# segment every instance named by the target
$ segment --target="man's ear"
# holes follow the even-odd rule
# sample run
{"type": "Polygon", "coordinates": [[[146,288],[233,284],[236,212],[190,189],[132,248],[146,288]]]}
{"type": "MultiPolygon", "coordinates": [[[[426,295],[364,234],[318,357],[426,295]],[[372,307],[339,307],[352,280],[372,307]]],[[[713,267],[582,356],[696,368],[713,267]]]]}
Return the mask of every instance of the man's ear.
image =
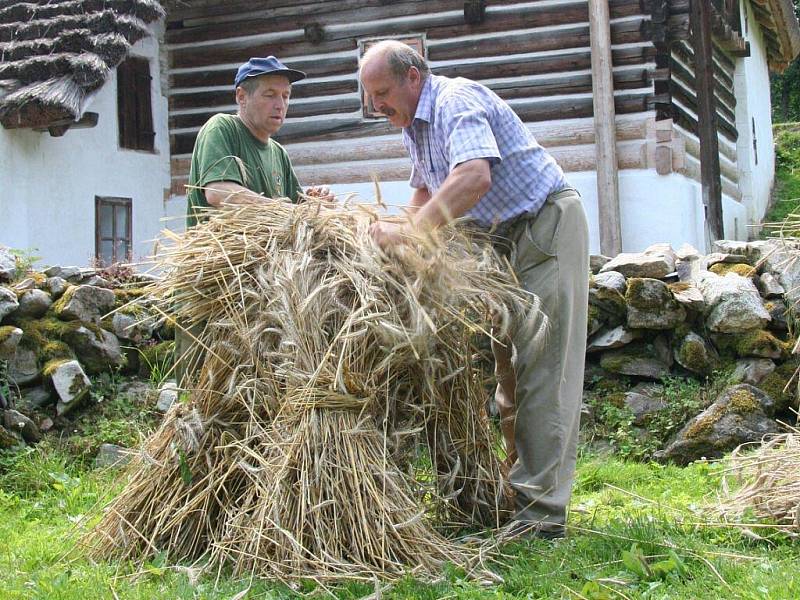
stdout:
{"type": "Polygon", "coordinates": [[[235,97],[236,101],[239,106],[243,106],[246,102],[247,92],[242,86],[238,86],[235,91],[235,97]]]}

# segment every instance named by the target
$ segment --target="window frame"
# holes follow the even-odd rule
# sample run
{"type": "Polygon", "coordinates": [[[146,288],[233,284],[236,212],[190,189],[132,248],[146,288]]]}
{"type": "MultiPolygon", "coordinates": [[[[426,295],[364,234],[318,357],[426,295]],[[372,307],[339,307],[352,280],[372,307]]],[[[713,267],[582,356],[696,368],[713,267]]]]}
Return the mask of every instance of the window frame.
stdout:
{"type": "Polygon", "coordinates": [[[132,206],[132,198],[100,196],[95,196],[95,260],[106,267],[111,264],[131,262],[133,251],[132,226],[133,215],[132,206]],[[110,238],[101,235],[101,208],[105,206],[112,206],[112,234],[110,238]],[[126,230],[123,237],[117,234],[117,209],[126,210],[126,230]],[[112,263],[106,264],[101,252],[101,245],[103,241],[112,241],[112,263]],[[123,257],[117,257],[117,245],[120,240],[127,243],[127,255],[123,257]]]}
{"type": "MultiPolygon", "coordinates": [[[[359,55],[359,60],[363,57],[364,53],[373,45],[381,41],[388,40],[394,40],[402,42],[413,47],[427,60],[427,50],[426,37],[425,33],[407,35],[400,37],[389,37],[367,38],[358,40],[359,55]]],[[[386,115],[377,111],[362,85],[359,78],[359,89],[362,107],[362,115],[363,119],[376,120],[387,120],[386,115]]]]}

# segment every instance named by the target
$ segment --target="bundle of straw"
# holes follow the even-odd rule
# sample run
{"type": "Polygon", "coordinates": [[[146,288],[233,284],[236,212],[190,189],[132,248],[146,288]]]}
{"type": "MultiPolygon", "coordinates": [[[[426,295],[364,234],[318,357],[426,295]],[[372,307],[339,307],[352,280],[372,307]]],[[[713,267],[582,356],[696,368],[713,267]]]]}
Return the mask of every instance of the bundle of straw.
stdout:
{"type": "Polygon", "coordinates": [[[741,446],[734,451],[728,460],[730,464],[723,480],[723,497],[720,502],[719,511],[723,517],[738,521],[745,517],[751,517],[766,522],[791,535],[800,535],[800,430],[792,428],[789,433],[771,436],[754,449],[752,444],[741,446]]]}
{"type": "Polygon", "coordinates": [[[195,340],[202,356],[188,402],[176,405],[127,471],[127,486],[107,508],[88,540],[95,556],[140,559],[162,551],[177,561],[205,557],[214,565],[231,565],[235,572],[282,578],[392,578],[408,572],[435,577],[445,561],[466,566],[475,555],[446,536],[450,528],[477,523],[496,528],[507,516],[511,498],[504,465],[496,454],[496,439],[486,415],[483,374],[475,358],[476,342],[493,319],[499,338],[512,326],[545,329],[535,298],[523,292],[484,240],[469,236],[454,226],[412,238],[397,253],[383,254],[369,237],[369,225],[380,217],[369,207],[344,204],[332,208],[311,200],[297,206],[283,201],[224,207],[204,224],[179,237],[159,258],[168,275],[152,290],[163,310],[189,331],[202,331],[195,340]]]}

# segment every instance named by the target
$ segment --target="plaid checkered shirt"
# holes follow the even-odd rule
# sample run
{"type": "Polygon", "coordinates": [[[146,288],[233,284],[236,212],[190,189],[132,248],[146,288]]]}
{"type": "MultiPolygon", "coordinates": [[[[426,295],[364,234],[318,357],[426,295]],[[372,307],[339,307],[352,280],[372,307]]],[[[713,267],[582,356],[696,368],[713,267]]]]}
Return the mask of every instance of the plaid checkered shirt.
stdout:
{"type": "Polygon", "coordinates": [[[530,131],[508,105],[487,87],[466,79],[429,75],[424,83],[413,122],[409,127],[403,129],[403,142],[412,159],[411,188],[426,188],[433,195],[457,165],[473,159],[487,159],[491,164],[491,188],[466,215],[487,229],[510,221],[526,213],[536,214],[550,193],[568,186],[563,172],[553,158],[538,144],[530,131]]]}

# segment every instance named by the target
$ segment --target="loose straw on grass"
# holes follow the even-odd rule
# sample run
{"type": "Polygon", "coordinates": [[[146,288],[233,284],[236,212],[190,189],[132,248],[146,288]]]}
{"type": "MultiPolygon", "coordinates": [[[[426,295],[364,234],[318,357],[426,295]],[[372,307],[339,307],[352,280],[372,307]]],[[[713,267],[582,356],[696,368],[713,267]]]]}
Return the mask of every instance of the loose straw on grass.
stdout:
{"type": "Polygon", "coordinates": [[[723,480],[723,496],[718,510],[723,517],[740,523],[745,518],[763,521],[791,535],[800,535],[800,430],[792,428],[789,433],[771,436],[755,448],[752,444],[741,446],[733,452],[729,459],[730,466],[723,480]]]}
{"type": "Polygon", "coordinates": [[[469,568],[481,554],[447,537],[448,527],[480,524],[497,528],[508,516],[512,500],[505,467],[494,451],[496,439],[487,418],[485,388],[475,341],[494,324],[499,337],[526,326],[541,339],[545,323],[534,297],[522,291],[485,240],[451,226],[434,233],[414,236],[399,251],[384,255],[371,240],[368,227],[379,217],[371,208],[353,205],[325,206],[312,200],[299,205],[270,199],[261,205],[225,206],[202,225],[174,239],[160,259],[167,276],[151,290],[163,312],[173,314],[178,326],[196,332],[200,358],[187,403],[176,405],[126,472],[127,484],[86,539],[94,556],[141,560],[163,551],[173,560],[208,558],[211,565],[230,565],[235,573],[287,579],[396,578],[410,571],[421,577],[438,577],[445,562],[469,568]]]}

